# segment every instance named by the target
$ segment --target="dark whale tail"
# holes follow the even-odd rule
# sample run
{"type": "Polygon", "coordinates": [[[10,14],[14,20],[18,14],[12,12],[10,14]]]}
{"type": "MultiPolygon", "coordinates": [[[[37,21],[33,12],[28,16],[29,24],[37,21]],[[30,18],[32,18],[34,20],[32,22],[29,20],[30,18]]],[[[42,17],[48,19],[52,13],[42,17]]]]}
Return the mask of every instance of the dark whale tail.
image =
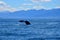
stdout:
{"type": "Polygon", "coordinates": [[[26,25],[30,25],[31,23],[28,21],[21,20],[18,22],[25,22],[26,25]]]}

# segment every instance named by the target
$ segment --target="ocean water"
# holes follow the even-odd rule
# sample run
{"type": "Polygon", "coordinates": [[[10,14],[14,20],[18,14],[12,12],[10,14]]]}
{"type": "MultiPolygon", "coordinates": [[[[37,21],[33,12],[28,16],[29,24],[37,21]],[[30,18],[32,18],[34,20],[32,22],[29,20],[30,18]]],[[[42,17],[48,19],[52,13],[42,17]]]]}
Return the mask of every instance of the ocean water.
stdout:
{"type": "Polygon", "coordinates": [[[31,19],[28,21],[32,24],[31,25],[27,25],[24,23],[19,22],[19,20],[17,19],[0,19],[0,40],[60,40],[60,20],[58,19],[31,19]]]}

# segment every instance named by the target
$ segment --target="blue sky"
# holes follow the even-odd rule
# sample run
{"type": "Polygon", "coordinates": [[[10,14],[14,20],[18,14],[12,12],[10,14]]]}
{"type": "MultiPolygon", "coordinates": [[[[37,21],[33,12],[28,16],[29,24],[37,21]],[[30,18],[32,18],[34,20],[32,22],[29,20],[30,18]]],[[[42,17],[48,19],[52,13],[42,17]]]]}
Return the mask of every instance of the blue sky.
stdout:
{"type": "Polygon", "coordinates": [[[39,10],[40,9],[49,9],[60,8],[60,0],[0,0],[0,7],[1,5],[0,10],[11,10],[9,11],[14,10],[12,11],[19,10],[24,10],[35,9],[39,10]],[[5,5],[5,6],[4,7],[4,5],[5,5]],[[1,7],[2,7],[2,8],[1,9],[1,7]],[[7,8],[4,8],[5,7],[7,8]]]}

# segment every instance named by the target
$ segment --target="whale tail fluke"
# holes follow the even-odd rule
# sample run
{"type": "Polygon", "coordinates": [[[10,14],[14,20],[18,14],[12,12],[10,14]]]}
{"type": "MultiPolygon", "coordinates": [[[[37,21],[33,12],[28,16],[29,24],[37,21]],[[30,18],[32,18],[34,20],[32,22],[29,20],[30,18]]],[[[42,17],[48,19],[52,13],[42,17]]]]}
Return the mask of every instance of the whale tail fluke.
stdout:
{"type": "Polygon", "coordinates": [[[30,25],[31,23],[28,21],[21,20],[18,22],[25,22],[26,25],[30,25]]]}

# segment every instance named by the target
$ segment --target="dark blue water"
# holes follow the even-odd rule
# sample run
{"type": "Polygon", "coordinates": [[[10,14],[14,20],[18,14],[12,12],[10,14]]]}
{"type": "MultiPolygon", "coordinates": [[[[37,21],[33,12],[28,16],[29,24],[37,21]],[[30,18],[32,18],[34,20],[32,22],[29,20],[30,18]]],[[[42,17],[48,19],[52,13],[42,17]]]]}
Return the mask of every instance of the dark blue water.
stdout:
{"type": "Polygon", "coordinates": [[[32,19],[28,20],[31,22],[31,25],[25,25],[25,23],[21,23],[17,21],[19,20],[15,19],[0,19],[0,40],[60,40],[60,20],[58,19],[32,19]]]}

